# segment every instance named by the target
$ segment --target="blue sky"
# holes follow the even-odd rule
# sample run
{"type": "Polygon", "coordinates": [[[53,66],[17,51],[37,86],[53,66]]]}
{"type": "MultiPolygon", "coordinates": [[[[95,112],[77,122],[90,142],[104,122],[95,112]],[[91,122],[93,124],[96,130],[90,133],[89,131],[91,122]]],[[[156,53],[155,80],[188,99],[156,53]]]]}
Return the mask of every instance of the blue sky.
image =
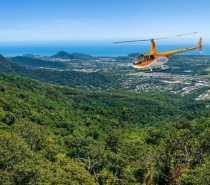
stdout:
{"type": "Polygon", "coordinates": [[[121,40],[140,39],[155,37],[171,36],[184,33],[198,32],[198,34],[186,36],[181,39],[179,38],[175,39],[173,38],[163,42],[196,42],[201,35],[205,43],[210,43],[210,0],[161,0],[0,0],[0,43],[19,42],[52,42],[56,41],[77,42],[109,42],[121,40]]]}

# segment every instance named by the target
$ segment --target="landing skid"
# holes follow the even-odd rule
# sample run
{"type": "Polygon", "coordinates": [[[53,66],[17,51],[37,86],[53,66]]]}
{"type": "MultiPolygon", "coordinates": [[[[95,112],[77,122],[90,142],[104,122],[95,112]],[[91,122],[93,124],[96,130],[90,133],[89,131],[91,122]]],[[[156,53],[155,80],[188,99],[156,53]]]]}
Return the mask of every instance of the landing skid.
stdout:
{"type": "Polygon", "coordinates": [[[161,72],[164,72],[170,70],[171,68],[164,69],[164,70],[161,68],[157,69],[154,69],[151,71],[152,70],[142,71],[146,73],[161,72]]]}
{"type": "Polygon", "coordinates": [[[150,67],[146,69],[143,69],[139,70],[139,71],[147,73],[159,72],[163,72],[171,69],[171,67],[167,66],[162,66],[160,67],[152,68],[150,67]]]}

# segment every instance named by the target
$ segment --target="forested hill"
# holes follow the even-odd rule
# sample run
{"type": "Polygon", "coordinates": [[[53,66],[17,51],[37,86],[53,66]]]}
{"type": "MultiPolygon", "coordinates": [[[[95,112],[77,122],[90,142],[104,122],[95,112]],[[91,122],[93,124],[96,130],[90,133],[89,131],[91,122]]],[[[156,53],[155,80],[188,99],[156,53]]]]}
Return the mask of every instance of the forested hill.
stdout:
{"type": "MultiPolygon", "coordinates": [[[[10,112],[15,114],[16,116],[15,120],[20,121],[26,117],[12,110],[17,110],[21,111],[21,107],[28,107],[27,104],[31,107],[36,106],[36,99],[39,103],[36,108],[31,108],[34,110],[43,110],[36,113],[41,114],[48,120],[42,120],[42,124],[46,122],[47,126],[50,124],[52,119],[50,119],[53,110],[57,110],[56,114],[59,114],[59,111],[66,111],[64,115],[75,115],[72,117],[68,117],[68,120],[74,120],[79,121],[84,115],[98,124],[97,119],[105,123],[99,126],[104,130],[105,128],[112,129],[112,124],[110,120],[115,120],[115,124],[118,123],[117,126],[126,126],[125,123],[127,124],[141,127],[166,123],[169,121],[176,120],[180,117],[184,117],[190,120],[197,118],[205,114],[209,109],[207,108],[208,102],[200,101],[196,101],[190,96],[183,98],[178,95],[170,93],[164,93],[156,92],[141,94],[137,94],[124,91],[112,92],[113,91],[105,92],[100,92],[84,91],[61,86],[56,86],[40,82],[32,79],[9,75],[4,73],[0,73],[2,100],[3,106],[7,107],[5,114],[10,112]],[[51,107],[52,111],[44,112],[48,103],[44,100],[53,101],[55,107],[51,107]],[[8,101],[4,101],[3,95],[8,96],[8,101]],[[17,108],[8,108],[10,106],[14,107],[17,106],[17,108]],[[11,100],[11,105],[9,101],[9,100],[11,100]]],[[[30,121],[33,121],[32,117],[30,110],[27,111],[27,116],[30,121]]],[[[59,121],[55,121],[56,124],[59,124],[59,121]]]]}
{"type": "Polygon", "coordinates": [[[136,94],[123,91],[113,92],[97,92],[85,91],[63,87],[55,86],[27,78],[0,73],[0,184],[102,184],[141,184],[145,183],[150,184],[209,184],[209,168],[210,136],[209,102],[194,101],[190,96],[182,97],[169,93],[158,93],[136,94]]]}
{"type": "Polygon", "coordinates": [[[18,64],[11,61],[7,60],[4,56],[0,55],[0,71],[12,74],[28,77],[56,85],[61,85],[66,86],[75,87],[83,89],[105,88],[109,85],[111,86],[116,83],[116,80],[112,79],[107,75],[106,75],[99,73],[88,73],[73,71],[56,71],[41,69],[31,69],[18,64]]]}
{"type": "Polygon", "coordinates": [[[13,74],[24,75],[22,76],[29,74],[31,70],[24,67],[16,63],[14,63],[6,59],[4,56],[0,55],[0,71],[2,72],[11,73],[9,74],[13,74]]]}

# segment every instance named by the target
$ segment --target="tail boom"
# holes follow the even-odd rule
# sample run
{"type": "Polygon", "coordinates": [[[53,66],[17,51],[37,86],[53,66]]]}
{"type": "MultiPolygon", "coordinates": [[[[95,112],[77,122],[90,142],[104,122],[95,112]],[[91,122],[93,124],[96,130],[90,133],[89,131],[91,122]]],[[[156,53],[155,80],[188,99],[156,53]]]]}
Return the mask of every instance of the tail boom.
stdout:
{"type": "Polygon", "coordinates": [[[201,52],[202,48],[202,38],[200,38],[197,46],[189,48],[185,48],[177,50],[174,50],[165,52],[157,53],[162,55],[166,55],[170,56],[171,55],[180,53],[185,52],[192,50],[199,49],[201,52]]]}

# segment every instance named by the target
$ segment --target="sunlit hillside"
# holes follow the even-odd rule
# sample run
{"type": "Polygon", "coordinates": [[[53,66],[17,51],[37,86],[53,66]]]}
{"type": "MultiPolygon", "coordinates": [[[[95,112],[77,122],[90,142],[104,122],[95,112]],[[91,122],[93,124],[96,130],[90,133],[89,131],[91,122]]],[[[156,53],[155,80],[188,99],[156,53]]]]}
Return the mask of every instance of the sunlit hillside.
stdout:
{"type": "Polygon", "coordinates": [[[209,102],[197,101],[191,96],[183,97],[169,93],[152,93],[138,94],[124,91],[112,92],[96,92],[73,89],[66,87],[54,86],[30,79],[1,73],[0,78],[0,147],[0,183],[23,184],[40,184],[44,183],[63,184],[119,184],[123,181],[127,184],[140,184],[144,183],[155,184],[185,184],[190,182],[204,184],[208,184],[209,158],[209,102]]]}

